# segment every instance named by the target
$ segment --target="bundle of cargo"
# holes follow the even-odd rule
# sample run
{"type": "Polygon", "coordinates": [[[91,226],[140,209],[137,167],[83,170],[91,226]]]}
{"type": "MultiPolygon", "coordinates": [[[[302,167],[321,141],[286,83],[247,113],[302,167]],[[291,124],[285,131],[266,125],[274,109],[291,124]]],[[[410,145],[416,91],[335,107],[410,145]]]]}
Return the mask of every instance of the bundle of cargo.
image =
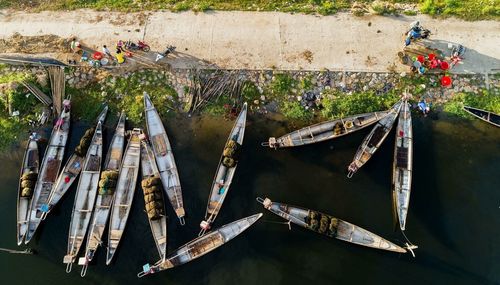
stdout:
{"type": "Polygon", "coordinates": [[[162,190],[161,181],[159,177],[149,177],[142,180],[141,184],[144,194],[144,198],[146,207],[146,211],[149,219],[154,220],[160,219],[161,217],[165,215],[164,211],[163,196],[162,190]]]}
{"type": "Polygon", "coordinates": [[[107,170],[102,172],[100,181],[99,182],[99,195],[112,195],[114,192],[116,187],[118,175],[118,171],[114,170],[107,170]]]}
{"type": "Polygon", "coordinates": [[[22,187],[21,193],[21,197],[25,197],[30,198],[33,194],[33,189],[35,185],[38,175],[39,174],[33,171],[29,171],[29,172],[22,175],[21,180],[21,189],[22,187]]]}
{"type": "Polygon", "coordinates": [[[239,152],[241,146],[238,142],[233,139],[232,139],[230,140],[229,140],[224,149],[223,154],[223,162],[222,160],[223,165],[229,168],[236,166],[239,152]]]}
{"type": "Polygon", "coordinates": [[[95,131],[95,128],[89,128],[84,134],[80,141],[78,146],[75,148],[75,152],[78,156],[83,157],[85,156],[90,144],[95,131]]]}

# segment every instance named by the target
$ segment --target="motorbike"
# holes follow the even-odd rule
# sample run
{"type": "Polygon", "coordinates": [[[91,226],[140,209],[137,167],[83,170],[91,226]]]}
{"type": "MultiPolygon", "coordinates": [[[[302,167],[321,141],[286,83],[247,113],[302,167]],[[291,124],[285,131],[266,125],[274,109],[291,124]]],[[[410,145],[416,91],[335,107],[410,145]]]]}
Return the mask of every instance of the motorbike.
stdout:
{"type": "Polygon", "coordinates": [[[175,51],[176,47],[171,45],[169,45],[163,53],[158,53],[155,61],[157,62],[158,61],[163,58],[169,56],[167,55],[175,51]]]}
{"type": "Polygon", "coordinates": [[[149,52],[150,50],[150,46],[148,45],[143,41],[138,41],[138,43],[137,44],[129,40],[126,42],[125,43],[125,49],[130,50],[140,50],[145,52],[149,52]]]}
{"type": "Polygon", "coordinates": [[[411,42],[413,40],[422,39],[426,39],[430,36],[431,32],[429,29],[420,29],[420,31],[416,31],[412,29],[406,33],[405,45],[408,46],[411,42]]]}

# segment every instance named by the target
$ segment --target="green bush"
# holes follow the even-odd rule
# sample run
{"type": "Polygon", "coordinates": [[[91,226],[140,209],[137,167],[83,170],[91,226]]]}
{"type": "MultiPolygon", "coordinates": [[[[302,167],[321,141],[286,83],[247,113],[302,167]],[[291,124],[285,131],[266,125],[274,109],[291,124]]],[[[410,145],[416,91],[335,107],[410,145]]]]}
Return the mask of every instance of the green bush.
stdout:
{"type": "Polygon", "coordinates": [[[360,93],[355,93],[351,95],[334,90],[328,90],[323,93],[321,116],[325,119],[336,119],[356,114],[373,112],[378,111],[382,111],[388,109],[397,102],[400,98],[395,92],[391,92],[381,95],[377,95],[372,91],[360,93]]]}
{"type": "Polygon", "coordinates": [[[285,101],[281,104],[280,109],[282,114],[288,119],[299,121],[308,121],[312,119],[313,114],[311,111],[307,110],[297,101],[285,101]]]}
{"type": "Polygon", "coordinates": [[[270,88],[272,94],[277,95],[287,95],[289,94],[291,89],[297,84],[297,81],[287,74],[276,74],[272,83],[271,81],[270,88]]]}
{"type": "Polygon", "coordinates": [[[476,108],[482,109],[493,112],[499,114],[500,112],[500,96],[495,95],[487,90],[483,90],[480,94],[466,93],[459,93],[455,94],[451,100],[444,104],[443,111],[462,117],[469,117],[470,115],[463,110],[463,106],[468,106],[476,108]]]}
{"type": "Polygon", "coordinates": [[[260,97],[260,93],[257,87],[253,82],[249,81],[248,81],[244,83],[242,90],[242,96],[244,101],[247,102],[252,102],[260,97]]]}

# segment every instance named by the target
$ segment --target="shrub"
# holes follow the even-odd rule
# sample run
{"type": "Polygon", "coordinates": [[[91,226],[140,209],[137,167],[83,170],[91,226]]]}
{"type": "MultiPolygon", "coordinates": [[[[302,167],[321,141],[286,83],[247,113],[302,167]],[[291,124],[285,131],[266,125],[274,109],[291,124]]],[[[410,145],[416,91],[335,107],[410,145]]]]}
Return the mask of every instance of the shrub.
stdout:
{"type": "Polygon", "coordinates": [[[312,112],[307,110],[297,101],[286,101],[281,104],[281,105],[280,109],[282,114],[288,119],[300,121],[308,121],[312,119],[312,112]]]}

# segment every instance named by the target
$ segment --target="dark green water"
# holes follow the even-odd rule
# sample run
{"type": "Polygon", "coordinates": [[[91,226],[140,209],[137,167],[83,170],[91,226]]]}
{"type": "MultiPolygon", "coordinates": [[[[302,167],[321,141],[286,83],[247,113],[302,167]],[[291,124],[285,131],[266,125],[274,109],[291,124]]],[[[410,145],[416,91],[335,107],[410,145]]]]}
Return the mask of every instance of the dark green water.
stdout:
{"type": "MultiPolygon", "coordinates": [[[[500,284],[500,130],[478,121],[414,117],[414,180],[406,233],[410,240],[419,246],[416,258],[357,246],[318,235],[305,229],[268,222],[282,220],[269,212],[252,228],[221,248],[189,264],[141,279],[135,277],[144,263],[157,261],[156,250],[146,218],[141,190],[137,188],[134,204],[124,237],[112,266],[105,266],[105,250],[100,249],[85,278],[80,277],[80,267],[75,265],[72,273],[66,274],[62,259],[66,252],[68,228],[75,191],[74,186],[47,220],[30,246],[38,251],[37,256],[17,255],[0,252],[0,273],[4,284],[305,284],[500,284]]],[[[392,230],[391,190],[392,156],[394,140],[392,133],[371,161],[350,180],[345,177],[345,170],[368,129],[337,140],[300,148],[275,151],[259,146],[269,135],[280,135],[289,130],[281,123],[250,117],[245,137],[244,150],[232,187],[214,227],[265,210],[254,200],[258,196],[267,196],[274,200],[322,211],[356,224],[394,241],[403,241],[401,234],[392,230]]],[[[198,223],[204,215],[208,194],[222,148],[232,124],[221,119],[179,118],[166,123],[174,149],[181,178],[187,215],[186,226],[179,226],[176,218],[171,218],[168,225],[170,252],[198,235],[198,223]]],[[[16,248],[15,228],[17,180],[23,149],[19,148],[1,156],[0,175],[1,226],[0,247],[16,248]]],[[[72,131],[71,151],[84,130],[81,125],[72,131]]],[[[176,217],[169,206],[169,217],[176,217]]],[[[108,123],[108,131],[114,128],[108,123]]]]}

